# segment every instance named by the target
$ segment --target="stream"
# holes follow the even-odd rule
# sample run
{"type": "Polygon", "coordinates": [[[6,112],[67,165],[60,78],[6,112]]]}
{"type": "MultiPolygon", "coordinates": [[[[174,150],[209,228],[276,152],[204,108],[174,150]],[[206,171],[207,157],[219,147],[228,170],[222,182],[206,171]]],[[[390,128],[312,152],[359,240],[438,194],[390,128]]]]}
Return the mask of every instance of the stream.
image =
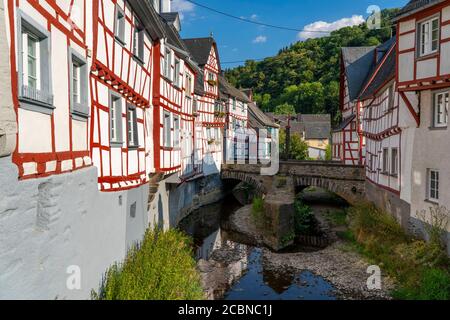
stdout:
{"type": "MultiPolygon", "coordinates": [[[[180,223],[179,228],[194,238],[195,253],[199,269],[202,274],[203,282],[209,299],[242,300],[337,300],[335,287],[329,281],[309,270],[296,271],[284,268],[278,269],[271,268],[265,258],[265,253],[268,249],[256,247],[252,245],[241,243],[239,235],[229,231],[225,231],[222,227],[231,214],[242,207],[232,194],[221,202],[198,209],[180,223]]],[[[317,206],[320,211],[324,207],[312,201],[311,208],[317,206]]],[[[306,248],[301,248],[297,246],[290,249],[296,251],[306,251],[306,248]]],[[[327,208],[334,205],[327,204],[327,208]]],[[[335,206],[340,208],[340,203],[335,206]]]]}

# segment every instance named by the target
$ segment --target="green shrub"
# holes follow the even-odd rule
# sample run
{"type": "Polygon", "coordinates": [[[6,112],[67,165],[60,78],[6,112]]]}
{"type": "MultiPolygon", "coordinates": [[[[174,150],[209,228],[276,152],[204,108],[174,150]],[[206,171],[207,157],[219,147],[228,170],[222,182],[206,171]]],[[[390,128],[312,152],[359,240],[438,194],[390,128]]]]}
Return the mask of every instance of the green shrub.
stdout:
{"type": "Polygon", "coordinates": [[[301,201],[296,199],[295,205],[294,224],[294,228],[296,235],[304,235],[313,233],[315,231],[316,221],[312,209],[301,201]]]}
{"type": "Polygon", "coordinates": [[[199,275],[196,269],[196,263],[192,255],[192,247],[190,238],[175,229],[166,232],[158,230],[148,230],[141,244],[132,248],[128,253],[123,263],[111,266],[105,276],[99,293],[93,292],[92,298],[102,300],[198,300],[204,298],[199,275]]]}
{"type": "Polygon", "coordinates": [[[397,279],[399,285],[394,293],[394,297],[400,299],[448,299],[450,292],[449,260],[443,246],[437,241],[427,242],[415,239],[407,235],[393,217],[369,204],[361,204],[349,209],[350,230],[357,245],[357,250],[375,263],[380,265],[384,271],[397,279]]]}

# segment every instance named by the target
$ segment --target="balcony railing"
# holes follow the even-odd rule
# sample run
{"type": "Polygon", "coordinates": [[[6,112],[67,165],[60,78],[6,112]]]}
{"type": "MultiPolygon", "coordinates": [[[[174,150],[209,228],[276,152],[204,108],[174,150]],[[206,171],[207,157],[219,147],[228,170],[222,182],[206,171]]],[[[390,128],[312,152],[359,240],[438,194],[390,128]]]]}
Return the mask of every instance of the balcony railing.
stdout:
{"type": "Polygon", "coordinates": [[[21,89],[21,98],[41,103],[42,104],[49,105],[53,105],[54,100],[54,96],[53,95],[48,93],[29,86],[23,85],[21,89]]]}

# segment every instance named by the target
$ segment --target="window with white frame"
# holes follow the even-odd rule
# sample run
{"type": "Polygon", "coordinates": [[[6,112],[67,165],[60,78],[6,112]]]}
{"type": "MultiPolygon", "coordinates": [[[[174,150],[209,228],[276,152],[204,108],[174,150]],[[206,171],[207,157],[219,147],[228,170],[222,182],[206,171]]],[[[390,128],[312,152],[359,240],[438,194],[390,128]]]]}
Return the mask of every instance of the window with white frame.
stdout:
{"type": "Polygon", "coordinates": [[[434,103],[434,127],[447,127],[448,123],[448,119],[449,97],[449,92],[441,92],[435,94],[434,103]]]}
{"type": "Polygon", "coordinates": [[[135,24],[133,38],[133,53],[136,58],[138,58],[139,61],[144,62],[144,42],[145,32],[143,27],[138,18],[135,17],[135,24]]]}
{"type": "Polygon", "coordinates": [[[127,124],[128,142],[128,146],[132,148],[138,147],[139,146],[138,135],[137,120],[137,116],[136,107],[128,103],[127,108],[127,124]]]}
{"type": "Polygon", "coordinates": [[[125,14],[123,10],[117,5],[116,4],[116,9],[115,28],[115,37],[121,44],[125,44],[125,22],[126,24],[125,14]]]}
{"type": "Polygon", "coordinates": [[[175,57],[174,74],[174,83],[176,86],[180,86],[180,80],[181,64],[180,59],[176,58],[175,57]]]}
{"type": "Polygon", "coordinates": [[[111,146],[116,147],[121,147],[123,143],[122,138],[122,99],[120,95],[115,92],[111,91],[109,100],[110,116],[110,138],[111,146]]]}
{"type": "Polygon", "coordinates": [[[383,173],[388,173],[389,171],[389,149],[387,148],[383,148],[383,169],[382,167],[383,173]]]}
{"type": "Polygon", "coordinates": [[[169,112],[164,112],[163,127],[164,147],[168,148],[172,147],[172,137],[171,120],[171,116],[169,112]]]}
{"type": "Polygon", "coordinates": [[[428,172],[428,185],[427,196],[428,200],[435,202],[439,202],[439,171],[434,169],[429,169],[428,172]]]}
{"type": "Polygon", "coordinates": [[[175,148],[179,148],[180,146],[180,120],[179,116],[174,116],[174,146],[175,148]]]}
{"type": "Polygon", "coordinates": [[[419,56],[423,56],[437,52],[439,49],[439,19],[440,18],[436,17],[420,23],[419,24],[419,56]]]}
{"type": "Polygon", "coordinates": [[[237,107],[237,99],[235,98],[233,98],[232,107],[233,105],[233,111],[235,111],[237,107]]]}
{"type": "Polygon", "coordinates": [[[23,108],[44,113],[51,114],[54,108],[50,73],[51,75],[50,48],[51,43],[50,38],[50,33],[45,28],[18,9],[17,27],[20,38],[18,42],[18,65],[19,73],[18,86],[19,90],[18,95],[21,102],[20,106],[23,108]]]}
{"type": "Polygon", "coordinates": [[[399,169],[399,159],[398,148],[392,148],[391,151],[391,175],[393,176],[397,176],[399,172],[398,167],[399,169]]]}
{"type": "Polygon", "coordinates": [[[89,94],[88,89],[88,68],[86,60],[82,55],[78,53],[74,50],[70,48],[69,51],[69,75],[71,80],[70,87],[71,92],[70,99],[71,109],[72,115],[78,118],[85,119],[89,116],[89,103],[88,99],[89,94]]]}
{"type": "Polygon", "coordinates": [[[163,76],[168,79],[171,79],[171,50],[167,48],[166,48],[163,61],[163,76]]]}

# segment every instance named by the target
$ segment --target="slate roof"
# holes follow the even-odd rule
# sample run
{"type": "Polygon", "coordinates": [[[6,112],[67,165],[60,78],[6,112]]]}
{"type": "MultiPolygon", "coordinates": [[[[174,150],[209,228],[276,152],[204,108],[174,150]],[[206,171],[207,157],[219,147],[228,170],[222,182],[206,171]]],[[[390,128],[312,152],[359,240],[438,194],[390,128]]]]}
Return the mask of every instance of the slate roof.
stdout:
{"type": "Polygon", "coordinates": [[[209,55],[211,51],[211,47],[215,44],[215,40],[211,37],[201,38],[182,39],[185,45],[194,58],[194,59],[200,66],[204,66],[208,63],[209,55]]]}
{"type": "MultiPolygon", "coordinates": [[[[330,138],[331,128],[331,115],[327,114],[298,114],[293,116],[290,122],[291,132],[295,132],[301,134],[305,133],[305,139],[309,140],[314,139],[326,139],[330,138]]],[[[267,116],[272,119],[275,123],[279,123],[283,129],[285,127],[288,125],[288,115],[276,115],[272,113],[266,113],[267,116]]]]}
{"type": "Polygon", "coordinates": [[[166,13],[160,13],[161,17],[169,23],[169,24],[175,22],[179,16],[179,13],[177,12],[168,12],[166,13]]]}
{"type": "Polygon", "coordinates": [[[391,45],[389,53],[385,60],[381,60],[376,67],[378,70],[376,74],[372,73],[370,74],[366,83],[373,77],[373,79],[364,91],[360,95],[360,99],[365,99],[374,97],[378,90],[390,80],[395,77],[396,67],[396,51],[394,47],[395,45],[395,41],[390,43],[391,45]]]}
{"type": "Polygon", "coordinates": [[[312,122],[310,123],[305,123],[305,140],[320,139],[329,139],[331,135],[331,122],[325,123],[327,122],[312,122]]]}
{"type": "Polygon", "coordinates": [[[241,91],[236,88],[229,83],[223,76],[219,75],[218,82],[219,80],[219,89],[222,94],[233,97],[241,101],[246,103],[250,103],[251,102],[249,98],[241,91]]]}
{"type": "Polygon", "coordinates": [[[351,116],[345,119],[335,128],[332,130],[335,132],[341,131],[347,127],[356,117],[356,115],[351,115],[351,116]]]}
{"type": "Polygon", "coordinates": [[[371,71],[374,63],[374,51],[375,47],[343,47],[342,50],[342,56],[344,64],[345,72],[346,73],[350,100],[353,101],[358,97],[364,83],[368,75],[371,71]]]}
{"type": "Polygon", "coordinates": [[[256,103],[253,102],[248,105],[248,117],[250,125],[250,127],[260,129],[268,127],[277,128],[279,128],[279,125],[274,122],[262,111],[257,107],[256,103]]]}
{"type": "Polygon", "coordinates": [[[401,9],[397,17],[396,16],[397,21],[399,18],[407,16],[412,14],[425,8],[433,5],[443,1],[444,0],[411,0],[406,6],[401,9]]]}
{"type": "Polygon", "coordinates": [[[163,37],[164,35],[164,28],[161,22],[158,14],[153,7],[150,1],[134,0],[129,0],[129,4],[130,4],[133,10],[138,16],[141,22],[151,37],[154,41],[163,37]]]}
{"type": "Polygon", "coordinates": [[[198,72],[196,78],[196,80],[194,86],[194,93],[198,95],[203,95],[205,94],[204,87],[204,76],[203,72],[198,72]]]}
{"type": "Polygon", "coordinates": [[[176,47],[186,52],[190,52],[189,51],[182,39],[180,37],[178,32],[173,25],[170,25],[161,15],[160,18],[162,24],[164,28],[164,32],[167,38],[167,42],[171,45],[176,47]]]}

